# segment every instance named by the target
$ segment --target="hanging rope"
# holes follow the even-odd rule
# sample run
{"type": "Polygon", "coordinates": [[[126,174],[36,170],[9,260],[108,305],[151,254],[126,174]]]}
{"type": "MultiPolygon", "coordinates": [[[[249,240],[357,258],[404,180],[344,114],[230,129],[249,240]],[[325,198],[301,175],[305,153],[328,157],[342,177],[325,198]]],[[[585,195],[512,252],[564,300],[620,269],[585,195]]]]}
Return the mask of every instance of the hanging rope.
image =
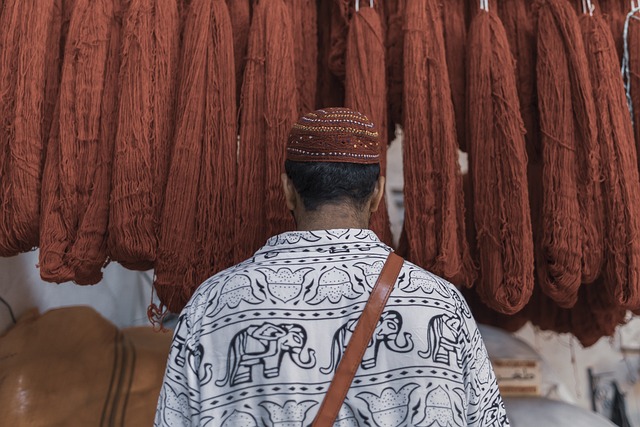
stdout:
{"type": "Polygon", "coordinates": [[[470,162],[474,195],[474,214],[480,264],[480,275],[476,289],[485,304],[499,312],[510,314],[520,311],[528,301],[533,289],[533,270],[534,260],[527,180],[527,161],[524,136],[525,131],[520,113],[515,74],[515,64],[510,52],[506,33],[496,13],[488,12],[476,14],[472,21],[469,32],[468,83],[468,110],[470,162]]]}

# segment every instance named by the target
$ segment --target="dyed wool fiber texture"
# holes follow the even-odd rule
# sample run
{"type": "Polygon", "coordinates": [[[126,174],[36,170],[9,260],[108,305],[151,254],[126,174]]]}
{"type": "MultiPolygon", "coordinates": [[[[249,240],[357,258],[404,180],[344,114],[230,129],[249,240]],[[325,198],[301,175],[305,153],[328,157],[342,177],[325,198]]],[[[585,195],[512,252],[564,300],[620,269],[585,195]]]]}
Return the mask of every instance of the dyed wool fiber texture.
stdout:
{"type": "MultiPolygon", "coordinates": [[[[472,288],[462,287],[461,291],[468,303],[475,319],[479,322],[497,327],[510,332],[514,332],[518,330],[529,321],[528,305],[517,313],[507,315],[494,310],[485,304],[477,293],[478,287],[476,286],[472,288]]],[[[476,239],[474,212],[473,205],[474,201],[470,174],[465,174],[463,177],[465,212],[465,219],[467,239],[471,255],[476,263],[478,258],[477,237],[476,239]]]]}
{"type": "MultiPolygon", "coordinates": [[[[386,152],[387,148],[386,139],[387,134],[386,127],[387,121],[384,35],[379,15],[374,8],[364,7],[352,16],[347,43],[345,88],[346,92],[345,106],[364,114],[376,125],[380,136],[381,146],[381,174],[386,175],[386,152]]],[[[386,243],[391,245],[392,239],[386,203],[383,196],[379,209],[371,217],[370,228],[386,243]]]]}
{"type": "Polygon", "coordinates": [[[179,18],[176,0],[157,2],[150,0],[131,0],[124,14],[120,74],[119,112],[113,164],[108,246],[110,258],[119,262],[127,268],[145,270],[152,267],[156,257],[157,241],[173,133],[173,111],[179,49],[179,18]]]}
{"type": "Polygon", "coordinates": [[[589,62],[598,122],[598,136],[604,174],[603,189],[604,204],[606,208],[605,226],[606,258],[604,288],[613,305],[628,309],[640,308],[640,184],[637,163],[637,155],[633,137],[633,131],[623,84],[617,61],[614,42],[609,27],[601,16],[596,13],[592,16],[584,15],[579,19],[589,62]]]}
{"type": "Polygon", "coordinates": [[[235,72],[236,90],[236,99],[239,103],[240,98],[247,48],[248,38],[251,20],[251,6],[249,0],[226,0],[226,2],[231,21],[233,36],[235,72]]]}
{"type": "Polygon", "coordinates": [[[598,150],[594,103],[588,65],[577,17],[569,4],[559,0],[538,0],[534,5],[538,17],[537,48],[537,81],[543,157],[543,199],[541,252],[539,269],[541,285],[545,292],[562,307],[571,307],[576,303],[580,282],[590,283],[600,275],[603,259],[603,244],[602,231],[603,209],[600,188],[599,154],[598,150]]]}
{"type": "Polygon", "coordinates": [[[475,288],[485,304],[501,313],[512,314],[521,310],[529,300],[533,289],[534,281],[533,273],[534,259],[527,179],[527,160],[524,135],[525,131],[520,113],[515,74],[515,63],[511,54],[505,30],[495,12],[480,11],[473,19],[469,30],[468,83],[468,142],[474,197],[474,214],[481,274],[475,288]]]}
{"type": "Polygon", "coordinates": [[[613,336],[618,325],[624,324],[626,312],[624,308],[610,305],[601,298],[603,286],[602,276],[593,283],[587,286],[582,286],[579,291],[579,297],[575,305],[569,309],[559,307],[556,303],[537,288],[535,290],[531,302],[527,308],[532,324],[543,330],[553,331],[559,333],[571,333],[578,339],[583,347],[591,346],[604,336],[613,336]]]}
{"type": "Polygon", "coordinates": [[[73,280],[80,284],[96,284],[102,277],[101,269],[106,260],[106,239],[109,197],[111,182],[111,164],[116,127],[117,85],[119,61],[120,24],[117,18],[120,5],[118,1],[110,0],[91,1],[75,0],[66,41],[57,117],[53,122],[43,180],[47,185],[42,194],[42,217],[40,235],[40,270],[43,280],[58,282],[73,280]]]}
{"type": "Polygon", "coordinates": [[[451,88],[452,98],[456,122],[456,130],[458,138],[458,145],[462,151],[467,151],[465,134],[466,130],[466,76],[467,72],[466,63],[467,27],[466,18],[467,2],[464,0],[441,0],[440,5],[442,16],[446,54],[447,66],[451,88]]]}
{"type": "Polygon", "coordinates": [[[331,39],[333,16],[337,7],[333,1],[322,1],[317,3],[317,8],[318,24],[317,28],[318,34],[318,59],[317,76],[316,105],[324,107],[338,107],[344,105],[344,82],[329,69],[329,58],[331,43],[331,39]]]}
{"type": "MultiPolygon", "coordinates": [[[[629,80],[627,83],[630,87],[630,94],[632,106],[632,115],[634,127],[634,136],[636,147],[636,152],[640,152],[640,18],[640,14],[636,13],[629,21],[627,40],[629,55],[629,80]]],[[[638,156],[638,167],[640,170],[640,156],[638,156]]]]}
{"type": "Polygon", "coordinates": [[[494,310],[484,304],[474,289],[462,288],[461,291],[469,306],[475,320],[479,323],[496,327],[509,332],[515,332],[521,329],[529,320],[527,305],[522,311],[509,315],[504,314],[494,310]]]}
{"type": "MultiPolygon", "coordinates": [[[[626,0],[590,0],[595,7],[594,14],[600,13],[609,27],[614,40],[615,47],[616,59],[618,61],[622,58],[623,48],[623,40],[624,26],[627,14],[631,11],[631,2],[626,0]]],[[[574,6],[576,7],[578,13],[582,12],[582,2],[574,2],[574,6]]]]}
{"type": "Polygon", "coordinates": [[[406,4],[404,50],[404,144],[403,149],[405,209],[405,220],[402,245],[408,259],[454,282],[471,284],[460,276],[472,264],[465,237],[462,183],[458,161],[455,122],[446,63],[442,25],[437,4],[429,1],[413,1],[406,4]]]}
{"type": "Polygon", "coordinates": [[[405,16],[404,12],[406,0],[395,0],[385,3],[389,5],[394,2],[394,8],[389,10],[387,16],[388,21],[387,25],[386,42],[387,93],[388,99],[388,134],[389,140],[393,140],[395,133],[395,128],[396,124],[402,124],[403,114],[402,115],[403,97],[403,53],[404,33],[403,28],[405,16]]]}
{"type": "Polygon", "coordinates": [[[498,3],[498,13],[505,29],[513,57],[516,61],[516,80],[520,105],[520,109],[526,131],[527,152],[529,161],[540,159],[540,146],[539,125],[537,108],[535,74],[535,40],[534,27],[529,9],[527,0],[503,0],[498,3]]]}
{"type": "Polygon", "coordinates": [[[281,189],[281,175],[284,162],[285,146],[288,133],[297,116],[294,56],[294,47],[292,37],[292,26],[287,7],[283,0],[260,0],[255,6],[249,40],[248,55],[243,84],[238,165],[238,193],[236,209],[236,261],[240,262],[251,255],[264,244],[269,237],[293,227],[293,220],[286,208],[281,189]]]}
{"type": "Polygon", "coordinates": [[[163,306],[173,313],[179,313],[201,281],[233,263],[233,203],[235,191],[235,160],[236,148],[235,73],[232,29],[229,14],[224,0],[192,0],[186,15],[181,61],[181,78],[178,93],[176,132],[163,209],[159,252],[156,262],[156,277],[154,285],[163,306]]]}
{"type": "Polygon", "coordinates": [[[287,5],[292,25],[294,48],[295,67],[296,79],[296,86],[298,97],[298,116],[315,110],[318,58],[317,6],[313,0],[285,0],[287,5]]]}
{"type": "Polygon", "coordinates": [[[603,279],[599,279],[589,286],[583,286],[580,291],[580,295],[578,303],[570,310],[571,328],[571,333],[575,335],[578,339],[583,347],[588,347],[593,345],[601,338],[605,336],[613,336],[617,326],[625,323],[626,309],[615,304],[611,305],[603,295],[602,291],[605,287],[603,279]]]}
{"type": "Polygon", "coordinates": [[[0,130],[0,220],[0,256],[12,256],[38,246],[39,236],[41,180],[44,163],[44,141],[48,133],[58,84],[56,47],[59,42],[61,21],[59,0],[56,7],[56,0],[30,1],[7,0],[3,5],[0,20],[0,43],[2,47],[0,58],[0,119],[4,124],[0,130]]]}

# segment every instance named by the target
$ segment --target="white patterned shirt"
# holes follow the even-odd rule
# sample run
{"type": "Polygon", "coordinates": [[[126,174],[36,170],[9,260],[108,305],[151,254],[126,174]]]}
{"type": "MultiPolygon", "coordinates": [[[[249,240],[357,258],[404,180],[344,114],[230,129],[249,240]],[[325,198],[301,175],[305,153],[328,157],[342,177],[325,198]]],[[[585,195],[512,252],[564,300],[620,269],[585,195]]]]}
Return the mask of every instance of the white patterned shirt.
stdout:
{"type": "MultiPolygon", "coordinates": [[[[319,231],[289,232],[273,237],[251,258],[210,278],[199,287],[181,314],[174,336],[156,415],[155,426],[292,427],[307,426],[312,423],[356,323],[391,249],[382,243],[372,231],[358,229],[336,229],[319,231]]],[[[466,303],[457,290],[446,281],[410,263],[405,262],[336,422],[335,427],[454,426],[509,426],[493,370],[479,332],[466,303]]]]}

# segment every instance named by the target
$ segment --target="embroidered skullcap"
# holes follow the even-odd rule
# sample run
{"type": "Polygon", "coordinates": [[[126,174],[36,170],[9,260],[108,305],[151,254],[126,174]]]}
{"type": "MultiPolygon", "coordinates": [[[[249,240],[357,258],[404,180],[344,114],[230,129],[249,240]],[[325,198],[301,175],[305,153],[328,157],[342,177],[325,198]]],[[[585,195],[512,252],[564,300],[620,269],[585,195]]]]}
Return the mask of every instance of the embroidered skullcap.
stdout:
{"type": "Polygon", "coordinates": [[[380,144],[378,131],[375,126],[365,115],[347,108],[325,108],[304,115],[296,122],[290,132],[287,143],[287,160],[302,162],[332,162],[370,164],[380,163],[380,144]]]}

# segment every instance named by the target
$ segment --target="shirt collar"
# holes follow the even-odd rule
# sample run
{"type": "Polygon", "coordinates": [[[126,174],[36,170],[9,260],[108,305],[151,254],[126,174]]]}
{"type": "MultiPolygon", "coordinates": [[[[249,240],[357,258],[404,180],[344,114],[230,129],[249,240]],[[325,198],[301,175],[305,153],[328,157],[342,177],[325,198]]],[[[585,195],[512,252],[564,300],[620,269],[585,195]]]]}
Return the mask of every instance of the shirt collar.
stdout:
{"type": "Polygon", "coordinates": [[[327,230],[299,231],[292,231],[283,233],[272,237],[267,241],[266,245],[259,250],[255,255],[274,250],[291,249],[295,249],[307,246],[314,246],[331,244],[332,245],[359,243],[381,246],[386,247],[372,230],[364,229],[329,229],[327,230]]]}

